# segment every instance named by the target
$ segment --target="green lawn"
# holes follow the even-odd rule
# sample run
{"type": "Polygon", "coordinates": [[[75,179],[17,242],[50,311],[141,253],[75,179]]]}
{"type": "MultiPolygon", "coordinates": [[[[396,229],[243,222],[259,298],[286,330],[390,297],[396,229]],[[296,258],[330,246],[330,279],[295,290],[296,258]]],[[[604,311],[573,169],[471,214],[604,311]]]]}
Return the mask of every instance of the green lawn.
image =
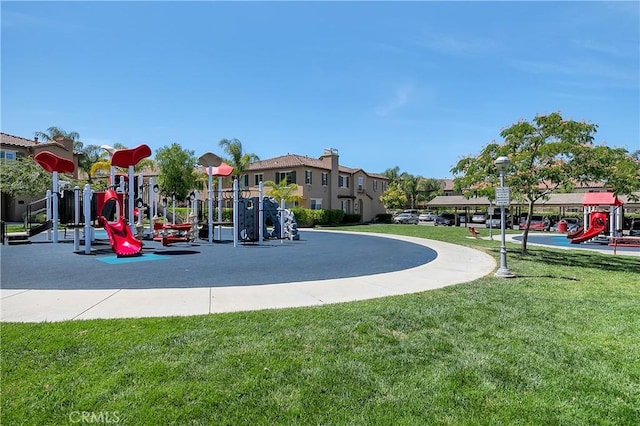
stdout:
{"type": "MultiPolygon", "coordinates": [[[[530,247],[531,256],[520,256],[518,246],[509,246],[509,267],[519,278],[505,280],[489,276],[469,283],[418,294],[319,307],[174,318],[127,320],[102,320],[31,324],[2,323],[1,424],[57,425],[96,422],[138,425],[183,424],[196,425],[279,424],[420,425],[429,424],[640,425],[640,258],[530,247]]],[[[400,225],[350,227],[349,230],[401,233],[474,246],[498,257],[499,242],[468,239],[467,229],[400,225]]]]}

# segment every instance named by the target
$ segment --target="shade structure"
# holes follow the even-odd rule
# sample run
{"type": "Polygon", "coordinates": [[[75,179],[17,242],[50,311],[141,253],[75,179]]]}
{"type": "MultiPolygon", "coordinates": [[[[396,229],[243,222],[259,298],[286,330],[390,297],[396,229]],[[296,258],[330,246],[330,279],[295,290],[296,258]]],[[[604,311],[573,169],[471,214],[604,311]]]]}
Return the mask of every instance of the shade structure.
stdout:
{"type": "Polygon", "coordinates": [[[217,167],[221,165],[222,163],[222,159],[218,156],[215,154],[208,152],[199,157],[198,162],[201,165],[205,167],[217,167]]]}
{"type": "Polygon", "coordinates": [[[111,163],[112,166],[122,167],[126,168],[130,166],[134,166],[138,164],[141,160],[151,155],[151,149],[145,143],[134,148],[126,149],[121,149],[117,150],[112,154],[111,163]]]}
{"type": "Polygon", "coordinates": [[[589,192],[584,194],[582,202],[584,206],[600,206],[604,205],[609,206],[619,206],[623,204],[621,200],[611,192],[589,192]]]}
{"type": "Polygon", "coordinates": [[[56,172],[63,173],[73,173],[75,169],[75,165],[71,160],[63,158],[55,154],[48,151],[42,151],[34,156],[34,160],[45,170],[50,173],[56,172]]]}
{"type": "MultiPolygon", "coordinates": [[[[211,167],[211,170],[212,176],[223,177],[229,176],[233,173],[234,169],[233,167],[223,162],[219,166],[215,167],[211,167]]],[[[205,170],[206,174],[209,175],[209,169],[208,166],[205,170]]]]}

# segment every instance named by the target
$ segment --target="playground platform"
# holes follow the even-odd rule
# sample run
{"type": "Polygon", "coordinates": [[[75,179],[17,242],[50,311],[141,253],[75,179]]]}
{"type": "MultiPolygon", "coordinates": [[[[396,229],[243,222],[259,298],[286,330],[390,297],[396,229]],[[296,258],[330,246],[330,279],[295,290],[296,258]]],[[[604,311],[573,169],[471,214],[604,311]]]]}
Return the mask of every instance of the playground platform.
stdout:
{"type": "Polygon", "coordinates": [[[470,281],[491,273],[497,265],[491,256],[473,249],[437,241],[383,234],[300,230],[300,241],[270,240],[261,244],[241,244],[235,248],[231,240],[211,243],[204,241],[177,244],[166,247],[155,241],[144,241],[142,256],[118,258],[107,242],[99,238],[89,254],[74,253],[71,239],[54,245],[44,236],[28,245],[2,246],[0,253],[0,320],[10,322],[30,322],[145,317],[199,315],[214,313],[322,305],[413,293],[470,281]]]}

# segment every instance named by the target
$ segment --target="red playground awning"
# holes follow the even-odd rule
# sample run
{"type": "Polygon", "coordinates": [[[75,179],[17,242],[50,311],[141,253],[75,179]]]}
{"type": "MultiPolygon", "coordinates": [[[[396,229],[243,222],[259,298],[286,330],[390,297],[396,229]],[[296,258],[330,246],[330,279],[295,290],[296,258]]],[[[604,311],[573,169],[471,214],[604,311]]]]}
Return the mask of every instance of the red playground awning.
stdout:
{"type": "MultiPolygon", "coordinates": [[[[212,176],[223,177],[225,177],[231,175],[234,169],[234,168],[226,163],[222,162],[219,167],[212,167],[212,176]]],[[[208,176],[209,174],[209,167],[205,168],[205,172],[208,176]]]]}
{"type": "Polygon", "coordinates": [[[623,204],[623,202],[611,192],[589,192],[584,194],[582,202],[584,206],[600,206],[604,205],[609,206],[619,206],[623,204]]]}

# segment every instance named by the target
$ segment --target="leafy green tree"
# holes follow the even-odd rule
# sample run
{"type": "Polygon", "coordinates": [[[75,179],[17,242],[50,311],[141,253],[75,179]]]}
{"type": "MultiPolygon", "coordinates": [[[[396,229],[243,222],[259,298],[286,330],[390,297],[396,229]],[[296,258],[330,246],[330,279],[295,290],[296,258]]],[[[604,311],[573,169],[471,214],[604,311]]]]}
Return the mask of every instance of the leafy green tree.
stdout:
{"type": "Polygon", "coordinates": [[[400,186],[398,182],[388,185],[388,188],[384,192],[379,198],[380,202],[384,205],[386,209],[395,209],[404,208],[407,202],[407,197],[404,191],[400,186]]]}
{"type": "Polygon", "coordinates": [[[267,192],[267,195],[275,199],[279,202],[283,200],[287,203],[296,202],[300,202],[303,198],[300,196],[295,194],[299,186],[295,183],[287,184],[287,179],[282,179],[278,184],[273,181],[267,181],[263,183],[264,186],[272,188],[267,192]]]}
{"type": "Polygon", "coordinates": [[[604,183],[605,187],[610,190],[616,195],[627,195],[630,200],[638,200],[637,191],[640,191],[640,159],[635,157],[640,151],[630,154],[625,148],[611,148],[607,146],[597,146],[590,149],[585,149],[580,158],[580,166],[578,170],[580,181],[585,182],[595,181],[604,183]]]}
{"type": "Polygon", "coordinates": [[[491,143],[484,147],[478,156],[463,158],[451,170],[455,177],[454,186],[468,197],[475,195],[485,195],[492,199],[500,177],[493,162],[500,156],[507,156],[511,162],[510,170],[506,173],[506,185],[511,188],[511,192],[528,204],[529,219],[523,235],[521,250],[523,254],[527,254],[527,243],[530,221],[536,201],[547,199],[554,192],[562,188],[570,189],[576,180],[586,180],[587,174],[595,176],[595,167],[587,173],[582,172],[593,146],[593,135],[597,129],[597,125],[581,122],[564,120],[559,112],[547,115],[538,115],[531,121],[521,121],[503,130],[500,134],[504,139],[503,143],[491,143]]]}
{"type": "Polygon", "coordinates": [[[31,157],[20,157],[13,161],[5,161],[0,168],[0,190],[4,193],[14,196],[24,195],[29,196],[35,196],[44,195],[48,189],[52,189],[52,174],[46,171],[31,157]]]}
{"type": "Polygon", "coordinates": [[[81,151],[83,147],[83,143],[80,141],[80,137],[79,133],[75,132],[66,132],[61,128],[54,126],[48,128],[46,132],[38,131],[35,132],[35,136],[42,140],[46,142],[53,142],[56,138],[61,137],[73,141],[73,146],[75,151],[81,151]]]}
{"type": "Polygon", "coordinates": [[[222,139],[219,141],[219,145],[228,156],[223,161],[235,168],[231,176],[234,178],[239,179],[245,172],[250,163],[257,161],[259,161],[259,157],[253,153],[244,153],[241,141],[235,139],[222,139]]]}
{"type": "Polygon", "coordinates": [[[386,170],[381,174],[384,176],[388,179],[388,183],[389,185],[399,183],[400,181],[400,168],[397,166],[393,167],[386,170]]]}
{"type": "Polygon", "coordinates": [[[159,149],[155,156],[156,163],[158,164],[159,172],[158,180],[160,188],[168,195],[175,194],[177,200],[185,200],[187,196],[197,186],[198,177],[195,168],[197,160],[193,151],[184,149],[177,143],[173,143],[170,147],[165,146],[159,149]]]}
{"type": "Polygon", "coordinates": [[[443,183],[440,179],[426,178],[419,178],[417,189],[417,201],[426,203],[430,201],[438,195],[442,195],[443,191],[443,183]]]}

